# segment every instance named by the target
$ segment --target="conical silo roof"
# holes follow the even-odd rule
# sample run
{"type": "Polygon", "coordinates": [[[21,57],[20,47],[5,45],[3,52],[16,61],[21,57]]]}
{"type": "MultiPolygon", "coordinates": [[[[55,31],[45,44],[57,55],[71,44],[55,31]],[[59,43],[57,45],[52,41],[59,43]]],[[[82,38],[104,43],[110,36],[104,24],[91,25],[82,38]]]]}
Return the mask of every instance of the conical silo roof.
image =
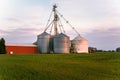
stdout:
{"type": "Polygon", "coordinates": [[[46,32],[42,32],[44,33],[38,35],[39,38],[44,38],[45,36],[49,36],[51,35],[46,32]]]}
{"type": "Polygon", "coordinates": [[[54,37],[58,37],[61,38],[65,37],[70,38],[68,36],[62,33],[59,34],[54,37]]]}
{"type": "Polygon", "coordinates": [[[81,36],[78,36],[73,39],[74,40],[79,40],[82,41],[80,40],[88,41],[88,40],[81,36]]]}

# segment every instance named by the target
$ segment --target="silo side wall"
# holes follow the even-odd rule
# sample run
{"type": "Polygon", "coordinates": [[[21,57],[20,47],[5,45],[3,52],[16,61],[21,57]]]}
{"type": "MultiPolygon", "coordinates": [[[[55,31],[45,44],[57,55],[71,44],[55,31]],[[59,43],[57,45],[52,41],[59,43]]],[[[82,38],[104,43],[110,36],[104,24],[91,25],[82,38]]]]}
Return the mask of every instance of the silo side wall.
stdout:
{"type": "Polygon", "coordinates": [[[84,39],[74,39],[76,40],[72,40],[72,44],[74,44],[74,52],[77,53],[88,53],[88,41],[84,39]]]}
{"type": "Polygon", "coordinates": [[[50,49],[49,51],[49,43],[50,39],[48,38],[40,38],[38,41],[38,52],[41,53],[49,53],[50,49]]]}
{"type": "Polygon", "coordinates": [[[88,45],[75,45],[77,53],[88,53],[88,45]]]}
{"type": "Polygon", "coordinates": [[[69,53],[70,49],[69,45],[70,47],[70,42],[69,38],[65,37],[58,37],[54,38],[54,52],[57,53],[69,53]]]}

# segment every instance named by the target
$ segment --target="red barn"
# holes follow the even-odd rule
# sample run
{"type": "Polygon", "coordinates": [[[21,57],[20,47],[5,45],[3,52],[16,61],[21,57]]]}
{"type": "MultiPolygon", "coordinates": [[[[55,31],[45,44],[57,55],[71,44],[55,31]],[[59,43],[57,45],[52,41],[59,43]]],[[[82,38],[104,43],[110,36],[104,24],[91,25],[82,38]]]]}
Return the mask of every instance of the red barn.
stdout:
{"type": "Polygon", "coordinates": [[[6,44],[6,48],[7,54],[36,54],[37,52],[37,46],[32,44],[28,44],[14,43],[8,43],[10,44],[6,44]]]}

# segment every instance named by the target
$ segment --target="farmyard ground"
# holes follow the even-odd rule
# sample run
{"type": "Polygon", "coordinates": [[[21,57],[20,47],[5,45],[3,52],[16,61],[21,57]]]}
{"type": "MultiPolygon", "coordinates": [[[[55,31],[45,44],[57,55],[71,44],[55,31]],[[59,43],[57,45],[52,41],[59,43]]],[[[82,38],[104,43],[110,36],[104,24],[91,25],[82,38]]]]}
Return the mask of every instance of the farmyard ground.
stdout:
{"type": "Polygon", "coordinates": [[[0,80],[119,80],[120,78],[120,53],[118,53],[112,52],[114,53],[104,53],[86,54],[48,54],[24,55],[0,55],[0,80]]]}

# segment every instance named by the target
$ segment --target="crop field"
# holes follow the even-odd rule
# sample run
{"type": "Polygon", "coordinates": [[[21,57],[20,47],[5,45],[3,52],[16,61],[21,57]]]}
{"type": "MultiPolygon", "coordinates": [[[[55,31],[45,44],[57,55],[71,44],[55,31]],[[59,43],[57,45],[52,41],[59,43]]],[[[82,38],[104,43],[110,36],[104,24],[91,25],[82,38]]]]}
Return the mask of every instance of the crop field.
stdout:
{"type": "Polygon", "coordinates": [[[112,52],[114,53],[109,53],[105,52],[106,53],[83,54],[45,54],[27,55],[0,55],[0,80],[120,80],[120,53],[112,52]]]}

